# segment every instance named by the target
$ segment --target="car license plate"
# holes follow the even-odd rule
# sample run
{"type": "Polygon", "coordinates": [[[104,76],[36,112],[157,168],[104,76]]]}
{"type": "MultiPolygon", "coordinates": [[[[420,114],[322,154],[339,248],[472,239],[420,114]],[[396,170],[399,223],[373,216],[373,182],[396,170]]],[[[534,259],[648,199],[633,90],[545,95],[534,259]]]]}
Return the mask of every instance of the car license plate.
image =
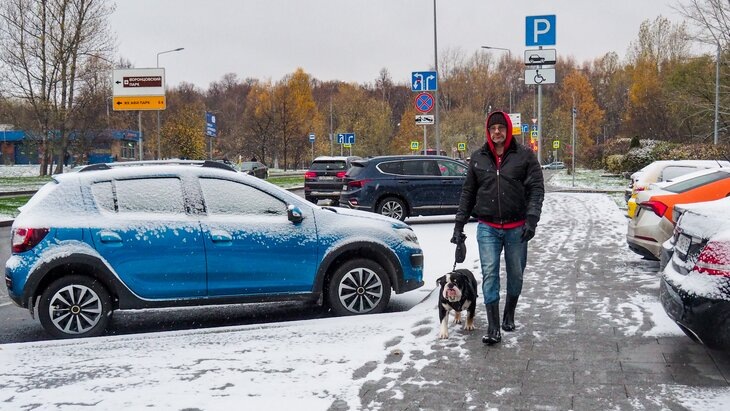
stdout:
{"type": "Polygon", "coordinates": [[[679,252],[683,255],[687,255],[689,249],[691,244],[691,238],[688,236],[680,233],[677,240],[675,247],[675,250],[679,252]]]}
{"type": "Polygon", "coordinates": [[[319,180],[324,181],[330,181],[335,179],[335,177],[329,176],[323,176],[319,178],[319,180]]]}

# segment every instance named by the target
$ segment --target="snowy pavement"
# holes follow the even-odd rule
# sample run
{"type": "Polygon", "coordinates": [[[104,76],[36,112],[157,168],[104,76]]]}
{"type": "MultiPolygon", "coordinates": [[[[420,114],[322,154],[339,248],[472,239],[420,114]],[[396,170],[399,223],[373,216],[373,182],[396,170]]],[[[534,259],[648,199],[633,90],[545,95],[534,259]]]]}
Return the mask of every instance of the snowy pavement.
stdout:
{"type": "MultiPolygon", "coordinates": [[[[518,305],[516,332],[504,334],[502,344],[488,348],[479,341],[487,329],[483,304],[478,304],[476,331],[466,332],[451,324],[449,340],[439,340],[434,280],[452,268],[453,246],[447,242],[454,224],[444,217],[427,224],[412,224],[425,250],[426,287],[397,297],[425,300],[409,311],[347,318],[334,318],[75,340],[0,345],[0,409],[72,410],[165,409],[265,409],[269,410],[422,409],[674,409],[721,410],[730,402],[730,357],[691,342],[665,315],[658,300],[658,277],[655,263],[645,262],[625,246],[626,220],[613,201],[600,194],[548,193],[536,238],[531,243],[523,294],[518,305]]],[[[479,276],[474,222],[466,226],[468,256],[462,267],[472,269],[479,276]]]]}

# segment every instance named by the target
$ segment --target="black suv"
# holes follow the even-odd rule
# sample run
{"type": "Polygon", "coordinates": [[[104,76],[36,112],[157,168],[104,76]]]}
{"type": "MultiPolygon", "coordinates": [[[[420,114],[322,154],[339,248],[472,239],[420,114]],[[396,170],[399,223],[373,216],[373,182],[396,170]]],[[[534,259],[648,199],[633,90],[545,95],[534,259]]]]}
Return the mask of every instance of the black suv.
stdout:
{"type": "Polygon", "coordinates": [[[336,206],[338,203],[346,172],[350,168],[352,161],[361,159],[361,157],[353,156],[322,156],[314,159],[309,169],[304,175],[305,179],[304,187],[305,199],[316,204],[320,199],[327,199],[331,200],[331,205],[336,206]]]}
{"type": "Polygon", "coordinates": [[[407,155],[405,156],[382,156],[353,162],[345,177],[345,183],[339,201],[342,206],[357,209],[374,212],[402,220],[409,216],[454,214],[458,207],[462,186],[464,182],[468,166],[462,161],[442,156],[425,156],[407,155]]]}

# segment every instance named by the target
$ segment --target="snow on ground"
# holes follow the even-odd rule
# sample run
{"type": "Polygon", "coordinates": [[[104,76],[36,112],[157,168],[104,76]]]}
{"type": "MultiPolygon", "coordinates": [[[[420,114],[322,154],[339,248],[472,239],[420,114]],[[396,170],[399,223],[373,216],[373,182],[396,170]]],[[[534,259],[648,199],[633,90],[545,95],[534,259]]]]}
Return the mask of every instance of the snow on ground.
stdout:
{"type": "Polygon", "coordinates": [[[34,177],[39,175],[39,165],[16,165],[10,166],[4,165],[0,165],[0,177],[34,177]]]}
{"type": "MultiPolygon", "coordinates": [[[[411,223],[423,247],[426,260],[425,287],[394,298],[402,303],[423,301],[408,311],[346,318],[328,318],[291,322],[95,338],[91,339],[0,345],[0,409],[75,410],[88,407],[98,410],[157,408],[166,409],[292,409],[326,409],[336,402],[360,410],[359,390],[364,382],[388,377],[394,383],[385,388],[398,397],[396,383],[405,381],[425,387],[440,383],[402,374],[406,368],[420,369],[441,359],[424,360],[435,349],[448,347],[450,356],[468,358],[470,354],[463,346],[466,336],[452,327],[449,342],[437,340],[435,279],[452,269],[454,246],[448,242],[453,226],[453,217],[412,218],[411,223]],[[397,356],[401,361],[388,361],[397,356]]],[[[624,245],[625,218],[612,201],[603,195],[548,194],[535,244],[543,244],[540,255],[528,263],[535,268],[551,259],[554,265],[582,264],[589,273],[590,267],[636,257],[624,245]],[[599,232],[604,236],[589,239],[614,251],[619,244],[621,252],[614,256],[595,255],[577,263],[573,257],[578,242],[590,240],[579,236],[599,232]],[[567,208],[574,214],[576,223],[564,223],[567,208]],[[576,225],[586,221],[598,221],[588,231],[576,225]]],[[[657,297],[657,276],[652,273],[632,272],[632,279],[638,287],[630,291],[630,297],[618,305],[596,298],[588,309],[597,309],[602,318],[626,335],[677,335],[682,332],[664,315],[657,297]]],[[[682,386],[661,386],[661,396],[673,398],[689,409],[720,409],[719,404],[729,404],[730,394],[726,388],[686,389],[682,386]]],[[[572,294],[582,298],[590,277],[577,281],[577,290],[550,289],[551,300],[524,299],[525,308],[534,303],[565,319],[567,325],[577,317],[565,302],[572,294]]],[[[475,238],[476,223],[469,223],[466,228],[468,255],[463,267],[478,271],[478,255],[475,238]]],[[[555,270],[540,273],[544,285],[564,274],[555,270]]],[[[503,345],[508,348],[518,344],[517,339],[504,338],[503,345]]],[[[368,404],[368,408],[379,409],[379,404],[368,404]]],[[[526,289],[535,284],[525,280],[526,289]]],[[[616,281],[628,281],[617,274],[616,281]]]]}

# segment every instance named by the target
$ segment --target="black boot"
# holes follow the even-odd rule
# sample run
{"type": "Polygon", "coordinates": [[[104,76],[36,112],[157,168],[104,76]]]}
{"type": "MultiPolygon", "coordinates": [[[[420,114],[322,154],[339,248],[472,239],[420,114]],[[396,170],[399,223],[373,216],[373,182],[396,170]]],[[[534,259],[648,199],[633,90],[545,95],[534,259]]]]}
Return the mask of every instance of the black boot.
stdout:
{"type": "Polygon", "coordinates": [[[514,331],[515,327],[514,318],[515,310],[519,296],[512,296],[507,293],[502,324],[502,330],[509,332],[514,331]]]}
{"type": "Polygon", "coordinates": [[[482,342],[489,345],[495,344],[501,342],[501,336],[499,322],[500,317],[499,314],[499,302],[497,301],[486,305],[488,324],[488,328],[487,335],[482,337],[482,342]]]}

